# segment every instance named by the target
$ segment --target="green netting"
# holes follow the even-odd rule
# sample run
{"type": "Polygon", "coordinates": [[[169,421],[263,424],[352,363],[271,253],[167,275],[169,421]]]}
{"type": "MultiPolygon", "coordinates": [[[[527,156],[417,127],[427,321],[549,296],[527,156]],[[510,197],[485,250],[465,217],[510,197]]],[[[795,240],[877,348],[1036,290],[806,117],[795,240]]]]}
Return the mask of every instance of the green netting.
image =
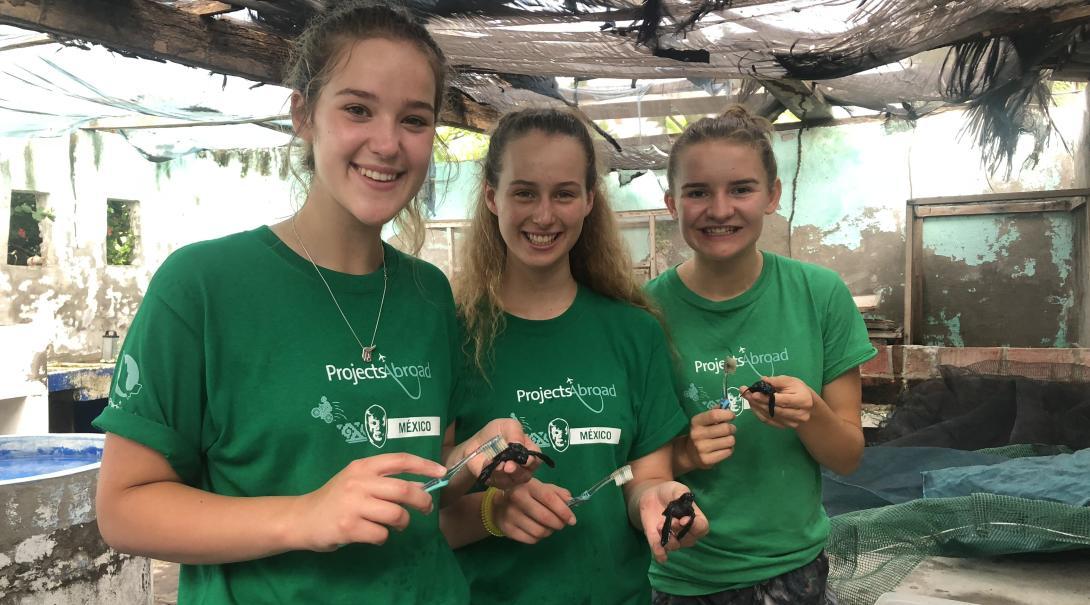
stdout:
{"type": "Polygon", "coordinates": [[[980,557],[1032,552],[1053,552],[1090,547],[1090,509],[1039,500],[1033,500],[990,494],[975,494],[967,497],[915,500],[895,505],[843,514],[833,517],[827,550],[830,563],[829,580],[842,605],[872,605],[882,593],[892,591],[924,559],[929,556],[980,557]]]}
{"type": "Polygon", "coordinates": [[[1068,454],[1075,452],[1072,448],[1060,445],[1030,444],[1013,444],[1005,446],[978,449],[974,451],[983,454],[987,454],[1005,457],[1013,459],[1018,458],[1047,455],[1068,454]]]}

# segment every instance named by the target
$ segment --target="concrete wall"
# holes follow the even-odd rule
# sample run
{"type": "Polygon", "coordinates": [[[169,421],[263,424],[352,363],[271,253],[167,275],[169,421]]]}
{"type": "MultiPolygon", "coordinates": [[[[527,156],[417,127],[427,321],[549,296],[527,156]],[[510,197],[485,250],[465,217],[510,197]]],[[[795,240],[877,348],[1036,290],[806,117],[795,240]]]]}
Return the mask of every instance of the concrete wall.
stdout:
{"type": "Polygon", "coordinates": [[[43,222],[43,265],[26,267],[0,264],[0,326],[33,322],[48,332],[52,356],[67,359],[97,359],[104,330],[113,329],[125,334],[153,272],[170,252],[186,243],[223,235],[277,220],[291,213],[291,183],[281,151],[210,152],[159,163],[147,161],[118,135],[80,132],[64,137],[29,140],[0,139],[0,245],[6,253],[11,190],[45,193],[44,205],[56,218],[43,222]],[[138,200],[138,228],[141,242],[137,261],[131,266],[107,266],[105,255],[107,199],[138,200]]]}
{"type": "Polygon", "coordinates": [[[0,326],[0,404],[0,435],[9,434],[47,433],[49,426],[48,388],[46,382],[46,354],[49,344],[50,333],[44,326],[34,323],[0,326]]]}
{"type": "MultiPolygon", "coordinates": [[[[150,559],[120,553],[109,548],[99,534],[96,520],[95,497],[99,468],[97,464],[66,472],[0,483],[0,603],[26,605],[82,604],[152,604],[150,559]]],[[[29,451],[52,451],[56,448],[68,448],[77,451],[93,448],[101,455],[102,436],[73,435],[69,436],[18,437],[29,451]]],[[[10,447],[14,440],[0,438],[0,450],[10,447]]]]}

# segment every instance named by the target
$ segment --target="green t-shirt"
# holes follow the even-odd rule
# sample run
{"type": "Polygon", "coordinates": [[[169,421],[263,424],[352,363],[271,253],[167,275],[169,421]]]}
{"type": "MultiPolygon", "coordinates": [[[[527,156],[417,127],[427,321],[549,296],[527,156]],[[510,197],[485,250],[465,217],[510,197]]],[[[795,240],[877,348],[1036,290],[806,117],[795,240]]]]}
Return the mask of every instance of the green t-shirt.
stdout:
{"type": "MultiPolygon", "coordinates": [[[[558,485],[577,495],[619,467],[661,448],[684,429],[686,421],[675,394],[670,356],[662,327],[649,313],[622,302],[607,299],[581,286],[571,307],[556,319],[532,321],[506,315],[506,329],[494,340],[494,364],[489,375],[490,385],[474,370],[465,371],[466,390],[460,395],[456,423],[459,442],[496,417],[516,417],[534,442],[557,463],[554,469],[541,464],[534,476],[542,481],[558,485]]],[[[574,510],[578,523],[557,532],[535,545],[525,545],[506,538],[488,538],[455,551],[470,584],[473,604],[531,603],[539,605],[650,603],[650,588],[645,574],[651,555],[644,536],[629,523],[622,490],[610,484],[574,510]]]]}
{"type": "MultiPolygon", "coordinates": [[[[299,495],[315,490],[355,459],[386,453],[405,452],[439,461],[443,429],[447,425],[459,343],[453,301],[447,280],[435,267],[385,247],[389,284],[377,337],[374,363],[363,363],[360,349],[311,264],[282,243],[269,228],[263,228],[188,246],[172,254],[155,274],[122,348],[107,408],[93,424],[101,429],[133,440],[161,452],[186,484],[227,496],[299,495]]],[[[412,512],[407,530],[392,533],[383,546],[352,544],[330,553],[295,551],[252,561],[219,565],[182,565],[178,602],[203,604],[310,603],[468,603],[468,587],[438,527],[438,515],[412,512]]],[[[382,271],[357,276],[321,270],[358,335],[370,342],[383,285],[382,271]]]]}
{"type": "Polygon", "coordinates": [[[819,394],[824,385],[874,356],[863,320],[841,278],[830,270],[764,252],[763,272],[749,290],[731,300],[716,302],[700,297],[684,285],[674,267],[647,284],[646,291],[662,308],[679,357],[681,402],[690,417],[715,407],[723,397],[723,359],[733,356],[739,361],[736,372],[728,377],[726,396],[736,414],[736,445],[732,456],[711,469],[694,471],[678,479],[690,487],[710,522],[710,532],[693,547],[671,553],[665,565],[651,564],[651,584],[661,592],[687,596],[702,595],[753,585],[811,562],[825,546],[829,522],[822,505],[820,467],[807,451],[795,431],[769,427],[758,420],[739,393],[739,387],[754,383],[763,375],[790,375],[802,380],[819,394]]]}

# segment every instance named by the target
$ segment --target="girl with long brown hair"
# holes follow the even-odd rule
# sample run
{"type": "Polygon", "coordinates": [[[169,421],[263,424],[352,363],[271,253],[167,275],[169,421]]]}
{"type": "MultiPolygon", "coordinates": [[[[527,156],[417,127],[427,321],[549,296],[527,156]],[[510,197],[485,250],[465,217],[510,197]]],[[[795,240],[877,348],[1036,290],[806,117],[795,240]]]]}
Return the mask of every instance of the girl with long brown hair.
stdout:
{"type": "MultiPolygon", "coordinates": [[[[94,424],[107,433],[97,495],[98,524],[105,541],[118,550],[181,563],[180,603],[403,603],[463,605],[469,601],[465,581],[438,528],[433,499],[414,478],[445,475],[440,460],[443,428],[450,420],[449,397],[460,366],[454,305],[448,281],[436,268],[382,243],[381,228],[398,217],[413,217],[413,200],[426,176],[445,85],[444,56],[424,27],[402,8],[350,1],[332,3],[300,35],[289,74],[293,126],[305,149],[303,165],[310,177],[304,206],[287,221],[180,248],[157,270],[125,341],[107,408],[94,424]]],[[[525,438],[517,422],[503,419],[473,439],[504,433],[509,442],[525,438]]]]}
{"type": "Polygon", "coordinates": [[[483,167],[482,189],[465,244],[463,271],[456,280],[455,296],[466,339],[467,370],[455,420],[457,438],[471,434],[490,418],[506,416],[516,419],[556,467],[540,466],[531,481],[503,492],[495,489],[466,496],[443,512],[441,524],[469,580],[474,603],[649,603],[650,593],[646,572],[652,552],[656,560],[707,532],[707,522],[697,507],[688,535],[662,513],[668,504],[689,491],[670,474],[671,442],[686,425],[672,386],[670,354],[664,332],[638,287],[599,176],[594,145],[586,125],[572,113],[553,109],[528,109],[503,116],[493,133],[483,167]],[[607,476],[630,478],[620,468],[630,464],[631,478],[621,489],[607,488],[577,507],[578,525],[572,496],[607,476]]]}

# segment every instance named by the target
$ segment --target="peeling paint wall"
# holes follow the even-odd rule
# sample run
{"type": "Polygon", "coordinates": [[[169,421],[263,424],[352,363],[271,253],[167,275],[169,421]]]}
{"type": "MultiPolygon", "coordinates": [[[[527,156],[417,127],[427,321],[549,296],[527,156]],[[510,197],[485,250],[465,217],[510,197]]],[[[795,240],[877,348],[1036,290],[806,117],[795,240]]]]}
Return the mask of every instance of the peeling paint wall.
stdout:
{"type": "Polygon", "coordinates": [[[256,150],[206,153],[160,163],[149,162],[118,135],[80,132],[64,137],[28,140],[0,139],[0,218],[5,222],[0,232],[0,244],[6,254],[11,190],[44,192],[44,207],[54,213],[56,219],[43,222],[43,267],[11,266],[0,260],[0,325],[34,322],[50,331],[53,356],[66,359],[96,359],[104,330],[116,329],[124,336],[153,272],[170,252],[182,245],[276,221],[292,212],[291,180],[281,150],[256,150]],[[107,266],[105,254],[107,199],[138,200],[140,247],[134,266],[107,266]]]}
{"type": "MultiPolygon", "coordinates": [[[[1080,232],[1086,229],[1085,208],[1073,213],[1061,212],[926,218],[923,223],[923,280],[921,344],[940,346],[1069,347],[1090,345],[1086,326],[1090,316],[1084,283],[1090,267],[1080,232]]],[[[1084,144],[1090,127],[1087,109],[1087,94],[1058,96],[1059,106],[1051,111],[1061,136],[1054,135],[1038,166],[1031,169],[1020,164],[1032,148],[1032,140],[1022,137],[1011,181],[984,180],[988,188],[974,191],[953,187],[941,191],[928,179],[928,191],[920,193],[920,178],[914,179],[917,197],[960,195],[991,192],[1028,191],[1087,187],[1087,164],[1090,160],[1090,149],[1084,144]]],[[[932,174],[948,162],[969,175],[971,166],[945,154],[914,154],[913,170],[932,174]]]]}
{"type": "Polygon", "coordinates": [[[910,162],[915,135],[912,130],[888,128],[878,121],[841,126],[779,133],[775,144],[783,190],[779,212],[769,223],[761,243],[762,247],[798,258],[834,269],[843,277],[854,295],[879,294],[878,316],[899,321],[903,302],[904,237],[903,233],[905,201],[912,196],[912,176],[910,162]]]}
{"type": "Polygon", "coordinates": [[[1075,222],[1071,213],[1050,212],[1046,213],[935,217],[924,220],[922,266],[924,281],[922,344],[936,346],[966,346],[1070,347],[1077,341],[1077,299],[1073,269],[1077,263],[1073,246],[1075,222]]]}

